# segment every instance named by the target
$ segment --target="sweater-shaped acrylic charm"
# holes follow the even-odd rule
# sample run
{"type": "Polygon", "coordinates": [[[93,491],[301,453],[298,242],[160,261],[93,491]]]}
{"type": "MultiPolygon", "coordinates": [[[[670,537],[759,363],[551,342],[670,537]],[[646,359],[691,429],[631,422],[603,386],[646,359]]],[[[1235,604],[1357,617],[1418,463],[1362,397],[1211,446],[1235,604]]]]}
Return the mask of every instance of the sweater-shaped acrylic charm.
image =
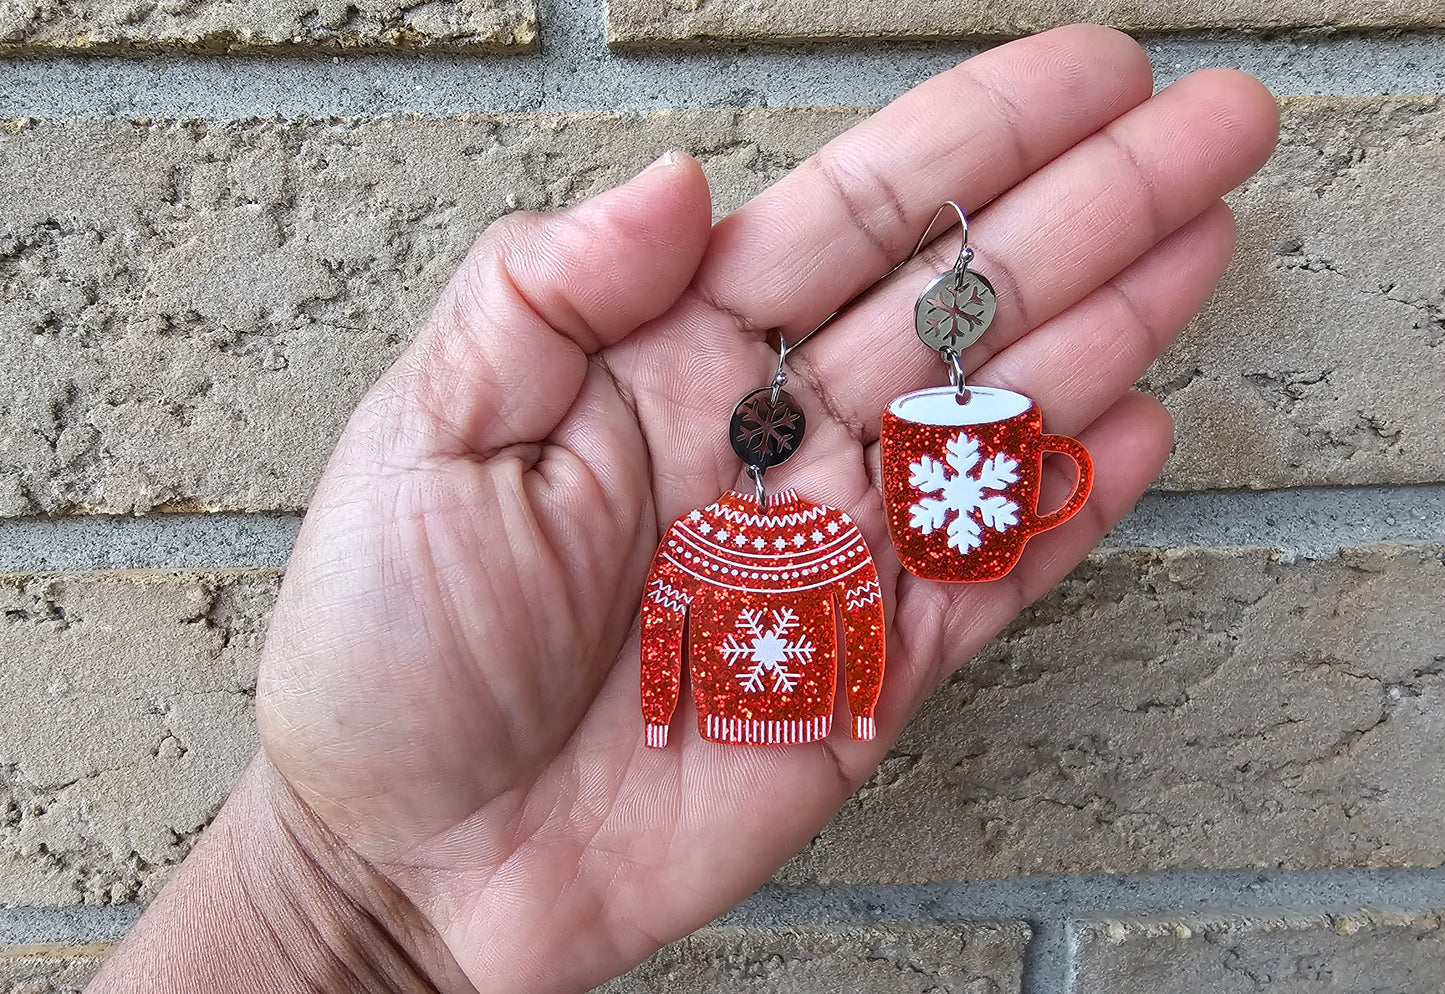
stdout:
{"type": "Polygon", "coordinates": [[[870,740],[875,736],[874,708],[881,689],[885,649],[883,601],[875,566],[861,533],[845,513],[801,499],[793,489],[758,499],[731,491],[714,503],[683,516],[666,533],[648,574],[642,607],[641,692],[647,746],[664,748],[679,693],[682,665],[688,665],[699,734],[709,741],[755,745],[806,743],[827,737],[832,726],[839,659],[841,655],[853,739],[870,740]]]}
{"type": "MultiPolygon", "coordinates": [[[[885,510],[891,538],[903,567],[925,580],[986,581],[1000,578],[1014,568],[1029,538],[1068,520],[1082,508],[1092,487],[1093,467],[1088,451],[1074,438],[1044,433],[1041,409],[1029,397],[1005,389],[965,385],[962,354],[986,332],[996,312],[996,293],[986,278],[968,268],[974,254],[968,246],[968,220],[958,205],[949,201],[934,217],[934,222],[950,206],[962,222],[963,246],[953,269],[932,279],[920,294],[915,310],[915,332],[947,364],[951,385],[914,391],[894,399],[882,415],[880,439],[885,510]],[[1073,492],[1051,511],[1039,511],[1043,458],[1052,451],[1073,460],[1078,470],[1073,492]]],[[[932,221],[919,243],[920,250],[933,226],[932,221]]]]}

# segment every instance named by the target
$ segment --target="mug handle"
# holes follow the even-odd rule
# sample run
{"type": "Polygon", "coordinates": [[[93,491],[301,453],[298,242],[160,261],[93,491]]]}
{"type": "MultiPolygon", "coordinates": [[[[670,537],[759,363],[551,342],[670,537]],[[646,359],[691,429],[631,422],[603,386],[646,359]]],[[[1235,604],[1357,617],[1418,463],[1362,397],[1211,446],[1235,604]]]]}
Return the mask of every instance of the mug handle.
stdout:
{"type": "Polygon", "coordinates": [[[1092,458],[1082,443],[1069,436],[1045,434],[1041,438],[1041,453],[1054,452],[1068,456],[1077,466],[1077,481],[1073,492],[1063,504],[1053,511],[1045,515],[1035,514],[1033,533],[1038,533],[1055,527],[1070,519],[1083,507],[1090,493],[1093,480],[1093,467],[1092,458]]]}

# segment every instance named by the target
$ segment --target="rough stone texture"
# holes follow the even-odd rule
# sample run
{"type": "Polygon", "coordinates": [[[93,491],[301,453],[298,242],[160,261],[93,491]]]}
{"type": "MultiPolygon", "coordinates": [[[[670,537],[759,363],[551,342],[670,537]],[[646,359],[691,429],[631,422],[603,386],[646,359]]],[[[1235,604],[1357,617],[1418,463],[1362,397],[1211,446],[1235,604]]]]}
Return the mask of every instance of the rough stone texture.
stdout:
{"type": "Polygon", "coordinates": [[[1130,30],[1161,31],[1209,29],[1275,29],[1297,27],[1367,28],[1445,26],[1445,3],[1435,0],[1412,4],[1406,0],[1269,0],[1094,0],[1014,0],[975,4],[933,2],[929,0],[783,0],[609,0],[609,41],[621,46],[694,44],[718,41],[820,41],[857,38],[940,39],[1011,37],[1077,21],[1107,24],[1130,30]]]}
{"type": "Polygon", "coordinates": [[[1287,562],[1255,551],[1124,552],[1092,558],[935,693],[872,778],[806,850],[780,871],[784,883],[898,883],[1066,872],[1136,872],[1204,868],[1440,865],[1445,859],[1440,820],[1445,807],[1438,743],[1445,734],[1445,635],[1437,617],[1445,576],[1445,548],[1370,548],[1324,560],[1287,562]]]}
{"type": "Polygon", "coordinates": [[[1440,480],[1445,469],[1445,258],[1434,205],[1445,199],[1445,111],[1437,98],[1390,100],[1307,99],[1288,101],[1280,149],[1268,168],[1231,199],[1240,219],[1239,252],[1221,291],[1180,342],[1145,378],[1146,385],[1169,404],[1178,424],[1178,445],[1161,485],[1172,490],[1440,480]]]}
{"type": "Polygon", "coordinates": [[[270,48],[379,50],[399,47],[482,50],[530,50],[537,39],[537,12],[533,0],[448,0],[419,4],[380,0],[312,3],[296,0],[162,0],[158,4],[137,0],[0,0],[0,54],[49,49],[94,50],[200,49],[210,51],[239,51],[270,48]]]}
{"type": "Polygon", "coordinates": [[[598,994],[702,994],[761,991],[791,994],[1017,994],[1020,989],[1022,958],[1030,932],[1023,922],[939,922],[926,925],[850,925],[770,931],[716,927],[706,928],[666,948],[631,973],[598,989],[598,994]]]}
{"type": "MultiPolygon", "coordinates": [[[[1325,560],[1288,562],[1254,551],[1119,552],[1096,555],[928,701],[876,775],[778,878],[782,883],[889,883],[1050,873],[1198,868],[1440,865],[1445,851],[1438,827],[1445,801],[1434,745],[1445,735],[1445,637],[1430,609],[1445,586],[1445,548],[1374,547],[1325,560]]],[[[140,571],[6,579],[0,582],[0,664],[8,675],[0,712],[0,800],[0,903],[118,902],[151,895],[220,802],[254,748],[251,705],[256,649],[277,587],[274,573],[167,574],[140,571]]]]}
{"type": "MultiPolygon", "coordinates": [[[[345,417],[370,382],[398,352],[479,227],[509,209],[557,207],[617,182],[668,146],[692,149],[709,170],[720,212],[732,208],[862,115],[838,110],[701,110],[618,117],[607,115],[374,119],[363,122],[13,122],[0,137],[0,349],[8,360],[0,375],[0,516],[87,511],[294,509],[303,506],[345,417]]],[[[1445,480],[1445,380],[1438,372],[1445,331],[1445,257],[1425,206],[1445,196],[1445,111],[1435,99],[1302,99],[1288,102],[1283,150],[1266,173],[1238,196],[1245,247],[1219,298],[1145,384],[1169,402],[1180,424],[1180,444],[1162,485],[1171,490],[1445,480]]]]}
{"type": "Polygon", "coordinates": [[[0,669],[5,675],[0,707],[0,855],[0,904],[118,903],[151,896],[167,869],[183,857],[255,750],[253,704],[257,651],[278,581],[275,573],[176,574],[136,572],[0,578],[0,669]]]}
{"type": "Polygon", "coordinates": [[[1365,912],[1333,915],[1284,913],[1264,916],[1199,918],[1151,917],[1092,923],[1080,930],[1075,994],[1255,994],[1324,994],[1329,991],[1356,994],[1438,994],[1445,982],[1445,935],[1441,912],[1365,912]]]}
{"type": "Polygon", "coordinates": [[[153,508],[263,510],[302,507],[352,406],[401,348],[480,227],[512,208],[555,208],[614,184],[671,146],[688,147],[707,165],[721,209],[729,209],[861,116],[848,111],[776,112],[700,111],[623,118],[608,115],[438,119],[392,118],[364,122],[236,123],[18,122],[0,136],[0,355],[0,516],[73,511],[142,512],[153,508]]]}
{"type": "MultiPolygon", "coordinates": [[[[878,924],[779,929],[708,927],[666,948],[628,974],[597,989],[598,994],[704,994],[761,991],[780,994],[1019,994],[1023,955],[1030,933],[1024,922],[942,921],[925,924],[878,924]]],[[[52,944],[0,948],[0,990],[8,994],[68,994],[80,991],[115,944],[98,942],[79,946],[52,944]]]]}
{"type": "Polygon", "coordinates": [[[0,989],[7,994],[79,994],[95,973],[101,961],[114,947],[115,943],[97,942],[81,945],[47,944],[18,946],[0,950],[0,989]]]}

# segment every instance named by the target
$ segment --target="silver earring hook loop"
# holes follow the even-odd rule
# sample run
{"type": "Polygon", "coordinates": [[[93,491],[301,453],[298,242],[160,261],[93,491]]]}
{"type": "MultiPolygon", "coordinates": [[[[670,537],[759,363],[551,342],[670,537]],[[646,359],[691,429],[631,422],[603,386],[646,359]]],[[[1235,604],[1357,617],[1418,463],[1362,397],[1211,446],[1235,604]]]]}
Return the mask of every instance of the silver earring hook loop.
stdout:
{"type": "Polygon", "coordinates": [[[969,232],[967,216],[963,209],[957,202],[951,200],[944,203],[935,213],[913,251],[907,259],[891,272],[896,272],[898,268],[917,257],[922,250],[939,218],[950,208],[956,213],[960,223],[961,233],[961,248],[952,268],[957,278],[961,281],[976,253],[968,244],[968,236],[969,232]]]}
{"type": "Polygon", "coordinates": [[[763,481],[763,470],[755,465],[749,464],[746,468],[748,474],[754,482],[755,496],[760,510],[767,509],[767,493],[763,481]]]}
{"type": "Polygon", "coordinates": [[[947,365],[951,384],[955,392],[955,400],[960,404],[967,404],[970,399],[970,392],[966,385],[965,378],[965,373],[960,353],[950,348],[945,348],[940,351],[940,356],[947,365]]]}
{"type": "Polygon", "coordinates": [[[773,403],[777,404],[782,389],[786,384],[788,378],[785,365],[788,354],[793,350],[780,333],[779,338],[779,349],[778,360],[774,376],[771,385],[771,399],[773,403]]]}

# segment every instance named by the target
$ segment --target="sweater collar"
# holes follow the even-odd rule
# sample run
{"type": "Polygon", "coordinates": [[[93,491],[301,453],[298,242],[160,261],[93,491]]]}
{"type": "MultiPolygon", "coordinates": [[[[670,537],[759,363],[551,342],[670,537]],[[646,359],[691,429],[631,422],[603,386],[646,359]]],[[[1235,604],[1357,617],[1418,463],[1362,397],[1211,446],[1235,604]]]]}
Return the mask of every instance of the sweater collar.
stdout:
{"type": "MultiPolygon", "coordinates": [[[[789,487],[767,495],[767,511],[771,514],[778,514],[793,510],[799,505],[805,503],[794,488],[789,487]]],[[[755,495],[734,490],[723,495],[719,502],[735,510],[751,514],[758,513],[759,508],[755,495]]]]}

